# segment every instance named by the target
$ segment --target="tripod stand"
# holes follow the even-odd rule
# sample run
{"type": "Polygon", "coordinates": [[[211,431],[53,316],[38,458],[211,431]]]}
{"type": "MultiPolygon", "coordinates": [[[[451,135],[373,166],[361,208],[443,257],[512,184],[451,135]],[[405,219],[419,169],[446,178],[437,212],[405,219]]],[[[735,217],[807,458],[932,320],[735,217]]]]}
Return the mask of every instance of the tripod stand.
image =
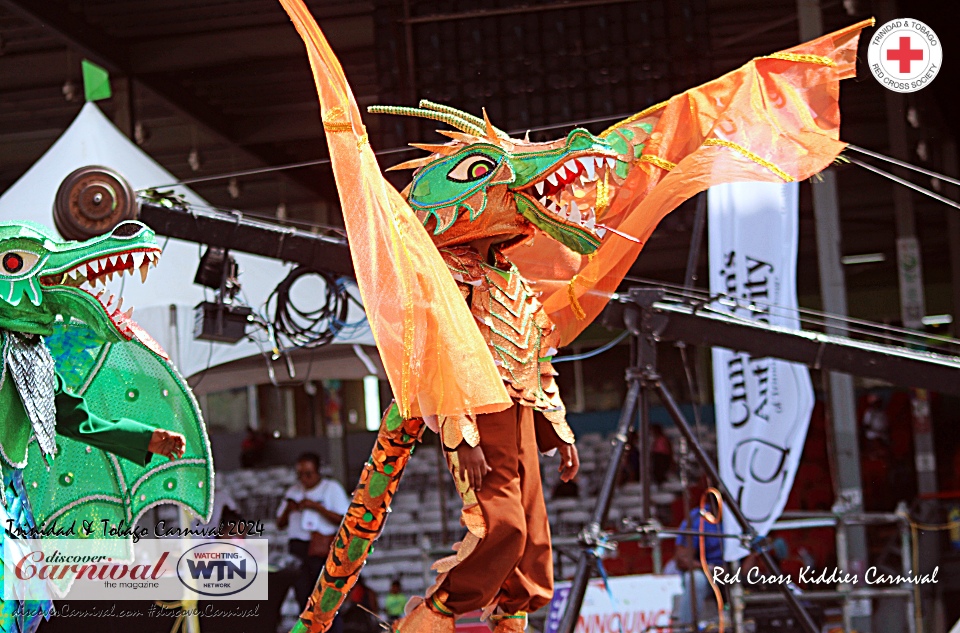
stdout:
{"type": "MultiPolygon", "coordinates": [[[[662,295],[660,290],[633,288],[623,300],[626,305],[623,318],[627,329],[637,341],[637,356],[635,364],[626,371],[628,391],[620,414],[612,453],[590,524],[581,535],[583,548],[578,558],[577,565],[558,633],[574,633],[574,631],[592,570],[597,566],[597,554],[588,546],[591,534],[599,534],[601,526],[606,519],[617,482],[618,471],[627,445],[627,435],[639,404],[641,422],[640,427],[641,468],[644,490],[641,518],[645,521],[650,518],[650,464],[648,398],[643,397],[644,393],[655,392],[692,450],[698,462],[720,491],[727,509],[732,512],[752,550],[759,553],[772,573],[779,576],[779,567],[765,547],[760,547],[760,539],[741,511],[737,501],[722,482],[715,466],[709,458],[685,419],[677,404],[657,373],[656,345],[667,319],[652,309],[653,305],[662,295]]],[[[818,629],[789,586],[778,584],[790,608],[807,633],[817,633],[818,629]]]]}

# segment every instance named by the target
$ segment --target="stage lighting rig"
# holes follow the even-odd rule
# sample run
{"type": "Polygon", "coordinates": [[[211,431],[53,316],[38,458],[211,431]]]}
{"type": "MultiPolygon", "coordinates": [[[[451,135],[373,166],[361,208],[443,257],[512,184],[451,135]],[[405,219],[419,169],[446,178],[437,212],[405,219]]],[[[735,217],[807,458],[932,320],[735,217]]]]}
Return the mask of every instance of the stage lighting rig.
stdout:
{"type": "Polygon", "coordinates": [[[194,279],[194,283],[216,290],[215,300],[201,302],[195,308],[194,338],[205,340],[232,343],[239,342],[246,334],[246,327],[253,310],[249,307],[235,303],[235,297],[242,287],[238,281],[239,267],[234,257],[230,254],[228,249],[217,247],[208,247],[202,256],[194,279]]]}

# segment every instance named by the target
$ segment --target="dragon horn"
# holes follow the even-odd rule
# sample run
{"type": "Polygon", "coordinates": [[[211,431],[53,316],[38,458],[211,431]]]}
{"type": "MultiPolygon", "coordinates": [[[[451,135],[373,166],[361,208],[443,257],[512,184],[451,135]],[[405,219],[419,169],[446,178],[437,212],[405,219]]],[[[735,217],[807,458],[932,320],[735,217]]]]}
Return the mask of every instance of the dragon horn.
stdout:
{"type": "Polygon", "coordinates": [[[410,146],[426,151],[432,154],[438,154],[442,156],[450,155],[456,152],[457,148],[454,146],[446,144],[409,143],[410,146]]]}
{"type": "Polygon", "coordinates": [[[428,156],[411,160],[389,167],[384,171],[393,171],[409,169],[417,169],[433,161],[432,157],[428,156]]]}
{"type": "MultiPolygon", "coordinates": [[[[441,112],[453,115],[463,119],[479,127],[485,127],[489,122],[485,114],[484,118],[477,117],[468,113],[446,105],[437,103],[424,99],[419,102],[420,108],[441,112]]],[[[492,126],[498,138],[509,139],[509,134],[498,128],[492,126]]]]}
{"type": "Polygon", "coordinates": [[[490,121],[485,109],[486,108],[482,108],[483,119],[488,140],[493,141],[491,142],[499,143],[500,138],[498,136],[496,130],[490,121]]]}
{"type": "Polygon", "coordinates": [[[412,116],[440,121],[471,135],[482,139],[485,135],[484,129],[467,121],[460,117],[452,114],[424,109],[419,108],[396,106],[368,106],[368,112],[376,114],[379,113],[406,116],[412,116]]]}

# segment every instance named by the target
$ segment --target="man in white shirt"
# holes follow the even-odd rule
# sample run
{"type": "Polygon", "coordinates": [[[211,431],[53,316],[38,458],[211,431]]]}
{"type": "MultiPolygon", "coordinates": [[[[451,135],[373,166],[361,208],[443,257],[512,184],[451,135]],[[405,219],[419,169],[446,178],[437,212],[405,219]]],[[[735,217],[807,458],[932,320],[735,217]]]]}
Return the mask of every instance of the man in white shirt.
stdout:
{"type": "MultiPolygon", "coordinates": [[[[284,500],[278,509],[277,524],[280,529],[286,528],[288,532],[290,553],[301,560],[301,570],[294,587],[298,604],[304,606],[309,597],[325,563],[326,555],[311,555],[309,551],[312,533],[316,532],[327,537],[334,537],[349,506],[350,501],[343,487],[334,479],[322,477],[320,473],[320,457],[314,453],[305,453],[296,460],[297,482],[286,491],[284,500]]],[[[331,628],[331,633],[338,633],[339,616],[331,628]]]]}

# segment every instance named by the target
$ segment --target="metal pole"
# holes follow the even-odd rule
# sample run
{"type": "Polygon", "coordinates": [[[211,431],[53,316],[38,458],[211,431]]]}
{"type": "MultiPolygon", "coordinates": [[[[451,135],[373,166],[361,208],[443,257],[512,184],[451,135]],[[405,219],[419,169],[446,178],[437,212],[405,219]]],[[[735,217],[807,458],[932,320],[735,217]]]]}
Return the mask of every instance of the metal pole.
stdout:
{"type": "MultiPolygon", "coordinates": [[[[655,387],[657,394],[673,420],[689,443],[702,467],[706,470],[711,480],[715,483],[721,494],[725,503],[725,508],[731,512],[745,534],[753,540],[756,538],[756,532],[741,511],[737,502],[722,481],[716,468],[696,439],[678,406],[670,393],[657,377],[649,376],[650,381],[655,387]]],[[[810,616],[799,602],[789,586],[778,583],[778,588],[785,597],[790,608],[807,633],[818,633],[818,629],[810,616]]],[[[779,567],[767,549],[760,547],[759,552],[772,574],[781,575],[779,567]]]]}
{"type": "Polygon", "coordinates": [[[706,220],[706,206],[707,196],[706,192],[698,193],[695,219],[692,231],[690,248],[688,252],[688,256],[685,277],[684,288],[691,288],[697,279],[697,271],[702,242],[706,220]]]}
{"type": "MultiPolygon", "coordinates": [[[[641,392],[641,383],[636,367],[628,370],[629,389],[619,419],[614,446],[589,529],[599,529],[606,517],[612,496],[616,486],[618,474],[627,443],[627,437],[641,392]]],[[[591,570],[595,563],[595,555],[590,549],[583,548],[578,558],[576,569],[562,619],[557,633],[573,633],[588,584],[591,570]]]]}
{"type": "MultiPolygon", "coordinates": [[[[836,534],[836,543],[838,568],[844,570],[849,569],[848,535],[846,528],[846,524],[841,517],[838,522],[836,534]]],[[[850,600],[849,595],[845,593],[842,606],[842,612],[843,624],[845,633],[851,633],[855,630],[853,626],[850,600]]],[[[851,586],[849,583],[843,583],[838,587],[846,592],[850,592],[851,586]]]]}

